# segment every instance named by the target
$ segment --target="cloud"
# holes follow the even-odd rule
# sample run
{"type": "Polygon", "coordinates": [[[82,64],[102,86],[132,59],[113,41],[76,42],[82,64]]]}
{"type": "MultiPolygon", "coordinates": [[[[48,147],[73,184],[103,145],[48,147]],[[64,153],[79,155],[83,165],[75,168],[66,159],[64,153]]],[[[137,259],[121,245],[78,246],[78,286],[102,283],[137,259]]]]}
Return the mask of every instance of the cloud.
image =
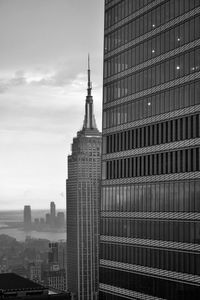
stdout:
{"type": "Polygon", "coordinates": [[[35,207],[48,206],[50,199],[59,201],[60,207],[65,205],[65,201],[60,194],[63,190],[65,196],[65,185],[67,158],[73,138],[81,127],[83,122],[87,81],[87,55],[90,51],[91,59],[92,77],[95,115],[100,129],[101,117],[101,91],[103,60],[102,56],[103,42],[103,1],[93,0],[80,1],[52,0],[22,0],[18,1],[2,0],[0,6],[0,38],[1,42],[0,79],[0,147],[1,151],[0,160],[0,177],[1,187],[0,191],[1,207],[2,201],[6,201],[5,207],[11,208],[15,207],[22,208],[25,202],[24,191],[29,190],[33,193],[30,197],[35,207]]]}
{"type": "Polygon", "coordinates": [[[24,72],[20,70],[19,70],[12,74],[8,75],[6,74],[3,78],[1,74],[0,81],[0,93],[5,93],[9,88],[19,86],[26,84],[26,79],[24,75],[24,72]]]}
{"type": "MultiPolygon", "coordinates": [[[[76,68],[72,71],[65,65],[53,73],[51,69],[36,68],[34,71],[17,70],[9,80],[9,74],[5,74],[7,78],[4,81],[4,91],[7,87],[7,92],[0,96],[0,119],[1,129],[12,131],[12,130],[37,131],[49,132],[58,134],[73,130],[75,132],[81,128],[84,115],[84,106],[87,84],[87,73],[80,73],[76,72],[76,68]],[[78,129],[76,124],[79,124],[78,129]]],[[[96,85],[94,81],[94,93],[98,94],[99,99],[95,99],[95,109],[100,108],[101,102],[100,90],[95,88],[96,85]]]]}
{"type": "MultiPolygon", "coordinates": [[[[0,73],[0,93],[4,93],[11,89],[22,86],[37,86],[60,87],[64,87],[68,86],[74,82],[78,78],[80,78],[80,62],[73,60],[69,61],[61,62],[54,66],[50,66],[47,70],[47,67],[41,66],[36,66],[32,68],[28,68],[23,70],[16,70],[16,71],[4,74],[5,73],[0,73]]],[[[86,75],[86,71],[85,73],[84,77],[86,75]]]]}

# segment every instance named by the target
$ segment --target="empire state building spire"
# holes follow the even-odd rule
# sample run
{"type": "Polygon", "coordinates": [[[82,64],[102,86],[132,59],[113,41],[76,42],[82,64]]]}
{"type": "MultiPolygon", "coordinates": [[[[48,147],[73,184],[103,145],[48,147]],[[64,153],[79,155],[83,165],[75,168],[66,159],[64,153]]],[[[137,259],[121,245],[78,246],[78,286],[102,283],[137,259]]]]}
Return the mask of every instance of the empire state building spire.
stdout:
{"type": "Polygon", "coordinates": [[[90,58],[88,54],[88,83],[86,100],[85,105],[85,116],[83,125],[82,132],[90,134],[98,132],[94,115],[93,110],[93,98],[91,94],[92,88],[92,84],[90,80],[90,58]]]}
{"type": "Polygon", "coordinates": [[[88,53],[88,86],[87,93],[88,91],[87,96],[91,96],[92,84],[90,81],[90,57],[88,53]]]}

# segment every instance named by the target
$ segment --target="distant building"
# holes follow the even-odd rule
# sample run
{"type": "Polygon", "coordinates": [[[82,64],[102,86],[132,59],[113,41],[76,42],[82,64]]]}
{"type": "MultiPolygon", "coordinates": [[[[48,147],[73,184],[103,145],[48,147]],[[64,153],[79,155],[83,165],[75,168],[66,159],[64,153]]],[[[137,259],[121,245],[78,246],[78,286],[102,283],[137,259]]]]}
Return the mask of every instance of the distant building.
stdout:
{"type": "Polygon", "coordinates": [[[50,205],[50,212],[51,218],[55,219],[56,213],[56,206],[54,202],[51,202],[50,205]]]}
{"type": "Polygon", "coordinates": [[[39,223],[39,218],[35,218],[34,221],[34,222],[37,226],[39,223]]]}
{"type": "Polygon", "coordinates": [[[40,224],[43,225],[45,224],[45,219],[44,218],[40,218],[40,224]]]}
{"type": "Polygon", "coordinates": [[[65,226],[65,217],[64,212],[58,212],[57,214],[56,223],[57,227],[60,227],[58,228],[63,227],[65,226]]]}
{"type": "Polygon", "coordinates": [[[40,263],[33,262],[29,264],[29,278],[34,281],[37,282],[41,282],[41,263],[40,263]]]}
{"type": "Polygon", "coordinates": [[[58,266],[58,269],[65,269],[66,267],[66,243],[64,242],[57,242],[55,243],[49,243],[49,248],[50,250],[48,254],[48,261],[49,269],[51,270],[55,270],[56,267],[54,266],[58,266]]]}
{"type": "Polygon", "coordinates": [[[6,257],[3,257],[0,262],[0,273],[4,273],[8,272],[8,262],[6,257]]]}
{"type": "Polygon", "coordinates": [[[98,258],[99,252],[98,248],[99,218],[100,186],[100,182],[101,144],[101,134],[97,128],[93,111],[93,98],[91,94],[90,70],[88,66],[88,86],[85,107],[85,117],[82,130],[77,133],[77,137],[73,138],[72,153],[68,158],[67,202],[67,287],[72,293],[77,295],[78,299],[97,299],[98,295],[98,258]]]}
{"type": "Polygon", "coordinates": [[[60,267],[60,269],[65,269],[66,271],[66,242],[58,242],[58,263],[60,267]]]}
{"type": "Polygon", "coordinates": [[[42,274],[42,261],[39,254],[38,256],[37,254],[35,261],[29,264],[29,277],[28,275],[29,279],[30,279],[36,282],[41,282],[42,274]]]}
{"type": "Polygon", "coordinates": [[[46,224],[50,225],[50,214],[48,213],[47,212],[45,216],[46,218],[46,224]]]}
{"type": "Polygon", "coordinates": [[[66,290],[66,278],[65,263],[66,243],[49,243],[49,248],[50,250],[48,254],[48,266],[49,270],[45,272],[44,273],[44,279],[43,277],[45,284],[46,284],[51,287],[60,290],[66,290]]]}
{"type": "Polygon", "coordinates": [[[32,220],[31,215],[31,206],[29,205],[25,205],[24,208],[24,229],[30,229],[31,227],[32,220]]]}
{"type": "Polygon", "coordinates": [[[65,291],[66,289],[66,273],[64,269],[60,270],[58,270],[46,272],[45,276],[45,280],[44,282],[47,286],[61,291],[65,291]]]}
{"type": "Polygon", "coordinates": [[[50,250],[48,254],[48,263],[50,268],[50,270],[53,265],[58,265],[58,243],[49,243],[49,250],[50,250]]]}

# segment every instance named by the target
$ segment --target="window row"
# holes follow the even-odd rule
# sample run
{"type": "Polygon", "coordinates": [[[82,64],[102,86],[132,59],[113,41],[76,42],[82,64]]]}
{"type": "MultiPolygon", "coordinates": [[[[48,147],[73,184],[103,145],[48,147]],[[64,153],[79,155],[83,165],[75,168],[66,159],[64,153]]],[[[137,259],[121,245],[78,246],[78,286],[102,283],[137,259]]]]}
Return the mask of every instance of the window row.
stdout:
{"type": "Polygon", "coordinates": [[[119,98],[125,97],[130,95],[153,87],[176,79],[200,71],[200,48],[196,48],[196,49],[185,52],[184,54],[178,55],[161,63],[156,64],[149,67],[140,71],[134,73],[126,77],[117,80],[104,86],[104,102],[110,102],[119,98]]]}
{"type": "Polygon", "coordinates": [[[114,0],[105,0],[105,5],[106,5],[113,1],[114,0]]]}
{"type": "Polygon", "coordinates": [[[200,5],[199,0],[187,0],[186,1],[187,6],[183,7],[184,3],[184,0],[172,0],[166,1],[160,5],[143,15],[138,17],[132,21],[119,28],[105,36],[104,46],[105,44],[105,53],[106,53],[129,42],[134,39],[143,35],[144,34],[153,30],[169,21],[183,13],[191,9],[200,5]],[[190,1],[191,1],[191,8],[189,4],[190,1]]]}
{"type": "Polygon", "coordinates": [[[149,267],[156,268],[178,272],[187,273],[189,274],[200,275],[200,255],[196,254],[178,251],[173,251],[158,249],[150,248],[136,247],[124,245],[113,244],[101,243],[100,246],[100,259],[122,262],[124,263],[135,264],[149,267]]]}
{"type": "Polygon", "coordinates": [[[126,158],[120,159],[110,160],[106,162],[106,179],[114,179],[135,177],[146,176],[159,175],[166,174],[187,172],[200,171],[200,148],[190,148],[182,150],[175,151],[161,152],[154,154],[144,155],[126,158]]]}
{"type": "MultiPolygon", "coordinates": [[[[100,266],[100,283],[101,283],[125,289],[130,290],[144,294],[147,294],[145,299],[149,299],[149,295],[163,299],[172,300],[188,300],[190,299],[195,300],[199,300],[200,290],[200,286],[195,285],[187,283],[180,281],[176,281],[176,278],[172,279],[155,277],[149,274],[133,273],[127,269],[122,271],[115,269],[111,268],[107,268],[100,266]]],[[[108,293],[104,294],[102,300],[107,300],[114,299],[116,298],[110,298],[108,293]]]]}
{"type": "Polygon", "coordinates": [[[149,96],[145,97],[113,107],[104,111],[103,120],[103,128],[108,128],[119,125],[150,117],[156,115],[179,109],[198,104],[200,103],[200,80],[195,82],[191,82],[187,84],[173,88],[165,90],[149,96]]]}
{"type": "Polygon", "coordinates": [[[153,219],[146,220],[132,219],[124,218],[126,219],[118,218],[101,218],[101,225],[100,234],[107,236],[115,236],[129,238],[148,239],[153,240],[157,240],[168,241],[189,243],[200,244],[200,222],[185,221],[169,220],[151,220],[153,219]]]}
{"type": "Polygon", "coordinates": [[[147,184],[143,184],[112,186],[102,187],[101,211],[126,212],[192,212],[196,212],[200,213],[200,181],[185,181],[181,182],[180,181],[176,182],[157,183],[147,184]]]}
{"type": "Polygon", "coordinates": [[[142,127],[132,129],[125,131],[120,132],[106,136],[106,153],[111,153],[123,151],[156,145],[193,138],[197,138],[200,137],[200,114],[196,114],[189,116],[162,122],[156,124],[152,124],[142,127]]]}
{"type": "Polygon", "coordinates": [[[175,27],[163,32],[156,36],[133,47],[128,50],[105,61],[104,66],[104,78],[106,78],[130,68],[162,54],[169,51],[179,47],[192,41],[200,38],[200,16],[196,16],[188,21],[181,24],[179,24],[175,27]]]}
{"type": "Polygon", "coordinates": [[[106,29],[114,24],[119,21],[126,17],[132,13],[138,10],[152,2],[152,0],[136,0],[132,1],[122,0],[124,1],[120,1],[119,3],[105,11],[105,29],[106,29]]]}
{"type": "Polygon", "coordinates": [[[112,294],[112,292],[108,293],[102,292],[100,289],[99,292],[99,300],[127,300],[127,299],[126,295],[125,297],[117,296],[116,294],[112,294]]]}

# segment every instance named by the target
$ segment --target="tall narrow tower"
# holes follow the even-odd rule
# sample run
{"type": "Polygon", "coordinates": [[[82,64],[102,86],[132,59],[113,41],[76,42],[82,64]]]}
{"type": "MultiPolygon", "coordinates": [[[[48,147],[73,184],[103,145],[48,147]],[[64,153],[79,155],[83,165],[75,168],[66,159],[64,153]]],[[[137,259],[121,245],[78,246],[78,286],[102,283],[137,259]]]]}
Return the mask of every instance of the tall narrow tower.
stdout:
{"type": "Polygon", "coordinates": [[[56,216],[56,206],[54,202],[51,202],[50,205],[50,223],[53,228],[55,226],[56,216]]]}
{"type": "Polygon", "coordinates": [[[100,184],[101,144],[101,134],[97,128],[93,111],[93,98],[91,94],[92,88],[90,78],[90,74],[89,57],[88,59],[88,84],[86,101],[85,106],[85,114],[83,126],[81,131],[77,132],[77,136],[73,139],[72,150],[72,154],[68,156],[68,169],[67,192],[67,280],[67,288],[80,299],[97,299],[98,289],[98,255],[99,213],[100,191],[100,184]]]}
{"type": "Polygon", "coordinates": [[[56,207],[54,202],[51,202],[50,205],[50,213],[52,218],[55,218],[56,214],[56,207]]]}
{"type": "Polygon", "coordinates": [[[32,223],[31,214],[31,206],[29,205],[25,205],[24,208],[24,228],[27,230],[31,228],[31,221],[32,223]]]}

